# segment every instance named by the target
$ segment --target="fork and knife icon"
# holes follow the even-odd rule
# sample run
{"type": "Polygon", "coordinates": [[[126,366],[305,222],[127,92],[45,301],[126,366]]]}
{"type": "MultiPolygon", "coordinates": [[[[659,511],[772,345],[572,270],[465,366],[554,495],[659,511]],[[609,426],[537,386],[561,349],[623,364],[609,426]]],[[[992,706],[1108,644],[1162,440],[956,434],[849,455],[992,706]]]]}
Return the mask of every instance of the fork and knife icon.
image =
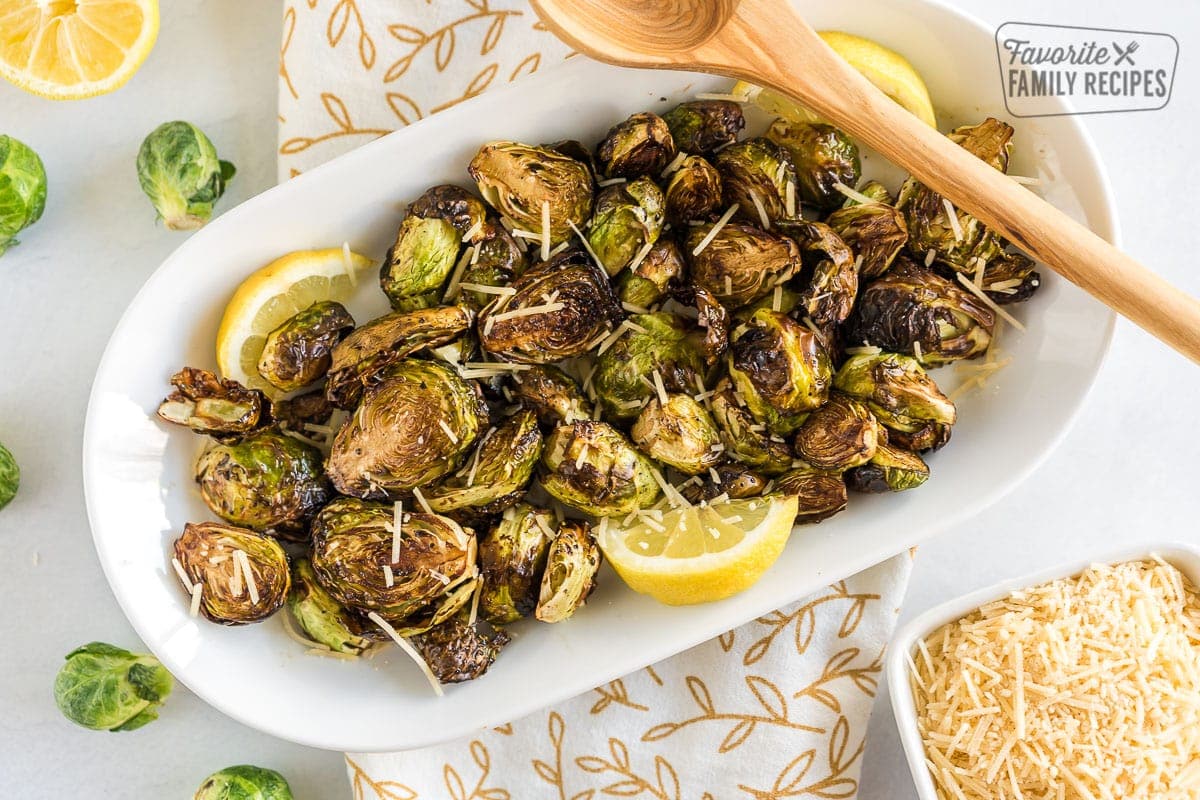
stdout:
{"type": "Polygon", "coordinates": [[[1112,42],[1113,49],[1118,54],[1113,66],[1119,66],[1126,62],[1131,66],[1136,65],[1131,55],[1139,49],[1139,44],[1136,40],[1132,40],[1123,50],[1117,42],[1112,42]]]}

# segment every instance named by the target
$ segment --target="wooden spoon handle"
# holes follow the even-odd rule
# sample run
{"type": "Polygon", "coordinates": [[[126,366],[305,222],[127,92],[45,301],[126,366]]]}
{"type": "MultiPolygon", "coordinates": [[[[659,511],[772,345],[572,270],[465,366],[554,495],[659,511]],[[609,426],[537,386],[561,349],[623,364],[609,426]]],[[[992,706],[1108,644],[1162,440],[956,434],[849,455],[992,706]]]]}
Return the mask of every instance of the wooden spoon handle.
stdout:
{"type": "Polygon", "coordinates": [[[1195,362],[1200,363],[1200,303],[1025,188],[962,149],[893,102],[832,51],[794,11],[790,3],[777,0],[742,0],[730,25],[719,39],[738,42],[736,47],[713,46],[705,60],[730,61],[724,67],[746,79],[791,96],[864,142],[1034,257],[1195,362]]]}

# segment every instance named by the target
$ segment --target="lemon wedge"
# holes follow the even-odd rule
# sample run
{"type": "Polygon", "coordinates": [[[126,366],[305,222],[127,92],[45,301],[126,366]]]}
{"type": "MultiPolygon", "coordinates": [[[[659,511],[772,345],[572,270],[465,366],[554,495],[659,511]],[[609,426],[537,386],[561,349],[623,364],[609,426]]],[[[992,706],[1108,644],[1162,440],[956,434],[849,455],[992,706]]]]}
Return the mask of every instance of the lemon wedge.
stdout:
{"type": "Polygon", "coordinates": [[[603,520],[597,530],[597,540],[603,552],[624,582],[637,592],[647,594],[668,605],[687,605],[721,600],[752,586],[777,559],[790,536],[799,503],[796,496],[773,495],[732,501],[713,506],[685,506],[641,513],[626,527],[618,517],[603,520]]]}
{"type": "Polygon", "coordinates": [[[218,366],[224,377],[263,391],[274,400],[282,393],[259,375],[257,367],[268,334],[288,319],[318,301],[347,302],[355,293],[360,274],[374,263],[365,256],[350,252],[347,247],[332,249],[296,251],[283,256],[253,273],[238,287],[226,308],[218,331],[216,345],[218,366]]]}
{"type": "Polygon", "coordinates": [[[0,76],[24,90],[52,99],[77,99],[108,93],[120,87],[133,76],[153,48],[159,29],[158,0],[0,0],[0,76]]]}

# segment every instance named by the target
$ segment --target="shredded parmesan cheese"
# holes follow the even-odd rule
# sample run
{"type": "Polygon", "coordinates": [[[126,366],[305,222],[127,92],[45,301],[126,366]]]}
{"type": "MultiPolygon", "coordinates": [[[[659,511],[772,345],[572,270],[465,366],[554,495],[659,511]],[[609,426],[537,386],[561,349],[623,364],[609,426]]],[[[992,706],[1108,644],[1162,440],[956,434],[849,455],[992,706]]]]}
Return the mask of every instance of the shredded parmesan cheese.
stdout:
{"type": "Polygon", "coordinates": [[[963,241],[964,234],[955,208],[949,199],[943,197],[942,202],[948,221],[957,243],[963,241]]]}
{"type": "Polygon", "coordinates": [[[750,188],[750,197],[759,217],[763,229],[770,230],[770,220],[762,200],[757,192],[750,188]]]}
{"type": "Polygon", "coordinates": [[[516,290],[506,286],[494,286],[469,282],[459,282],[457,289],[462,290],[471,291],[502,296],[509,296],[515,294],[516,290]]]}
{"type": "Polygon", "coordinates": [[[439,682],[426,662],[417,651],[405,638],[400,636],[393,627],[373,610],[367,614],[368,618],[378,626],[396,643],[398,647],[416,663],[430,684],[437,696],[443,696],[444,692],[439,682]]]}
{"type": "Polygon", "coordinates": [[[438,422],[439,426],[449,439],[455,444],[459,443],[459,438],[454,432],[452,428],[448,425],[444,419],[439,419],[438,422]]]}
{"type": "Polygon", "coordinates": [[[391,589],[394,585],[394,576],[393,571],[390,565],[385,564],[382,569],[384,577],[385,586],[391,589]]]}
{"type": "Polygon", "coordinates": [[[649,253],[654,246],[654,242],[650,241],[647,241],[635,256],[628,266],[627,269],[631,271],[635,271],[649,253]]]}
{"type": "Polygon", "coordinates": [[[841,182],[838,181],[833,184],[833,188],[848,198],[853,200],[859,204],[873,204],[877,202],[871,198],[861,193],[841,182]]]}
{"type": "Polygon", "coordinates": [[[252,569],[247,554],[242,550],[236,550],[234,553],[234,558],[240,565],[249,595],[252,604],[259,604],[260,597],[252,569]]]}
{"type": "Polygon", "coordinates": [[[342,247],[342,254],[344,270],[352,287],[357,287],[357,272],[354,266],[350,247],[347,241],[344,241],[342,247]]]}
{"type": "Polygon", "coordinates": [[[785,209],[789,218],[794,218],[796,215],[796,205],[795,182],[792,180],[788,180],[785,186],[785,209]]]}
{"type": "Polygon", "coordinates": [[[777,313],[781,312],[782,306],[782,285],[777,284],[773,289],[772,302],[772,310],[777,313]]]}
{"type": "Polygon", "coordinates": [[[597,186],[602,188],[627,182],[627,178],[621,177],[616,177],[598,181],[597,182],[597,186]]]}
{"type": "Polygon", "coordinates": [[[468,242],[473,241],[477,234],[482,230],[483,219],[479,219],[463,234],[463,240],[468,242]]]}
{"type": "Polygon", "coordinates": [[[652,374],[654,386],[656,392],[660,403],[664,408],[668,402],[668,397],[660,371],[656,368],[652,374]]]}
{"type": "Polygon", "coordinates": [[[988,306],[994,312],[1000,317],[1017,329],[1023,331],[1027,330],[1023,324],[988,297],[983,290],[976,286],[963,273],[958,273],[957,277],[960,283],[964,286],[988,306]]]}
{"type": "Polygon", "coordinates": [[[737,211],[739,207],[739,203],[733,203],[722,215],[709,231],[696,246],[692,252],[692,256],[697,256],[707,247],[720,231],[729,221],[737,211]]]}
{"type": "Polygon", "coordinates": [[[574,222],[568,219],[568,224],[576,235],[580,240],[585,250],[599,268],[607,273],[606,267],[594,250],[587,238],[574,222]]]}
{"type": "Polygon", "coordinates": [[[927,252],[924,261],[924,266],[929,267],[933,264],[936,258],[936,252],[932,247],[927,252]]]}
{"type": "Polygon", "coordinates": [[[414,487],[412,491],[414,497],[423,510],[427,514],[432,514],[434,513],[423,494],[418,487],[414,487]]]}
{"type": "Polygon", "coordinates": [[[400,556],[403,516],[403,502],[398,500],[394,504],[393,512],[392,533],[392,542],[390,563],[394,564],[399,561],[400,556]]]}
{"type": "Polygon", "coordinates": [[[541,231],[541,257],[543,261],[548,260],[550,256],[551,244],[551,220],[550,205],[548,200],[543,200],[541,211],[542,230],[541,231]]]}
{"type": "Polygon", "coordinates": [[[190,594],[193,586],[192,582],[187,575],[181,562],[177,557],[173,557],[171,560],[172,565],[184,587],[186,591],[190,594]]]}
{"type": "Polygon", "coordinates": [[[202,597],[203,585],[200,581],[192,585],[190,593],[191,599],[189,610],[189,615],[194,618],[198,616],[202,597]]]}
{"type": "Polygon", "coordinates": [[[449,284],[445,295],[447,299],[454,299],[458,294],[461,287],[460,284],[461,279],[468,265],[472,261],[472,257],[476,248],[473,246],[468,246],[457,263],[449,284]]]}
{"type": "Polygon", "coordinates": [[[651,313],[649,309],[628,302],[622,301],[622,308],[626,311],[633,314],[646,314],[651,313]]]}
{"type": "Polygon", "coordinates": [[[681,150],[670,163],[662,170],[661,175],[662,177],[666,177],[677,171],[682,165],[688,156],[689,155],[681,150]]]}
{"type": "Polygon", "coordinates": [[[561,302],[552,302],[495,314],[489,317],[489,323],[494,321],[497,322],[509,319],[531,316],[562,310],[565,305],[561,302]]]}

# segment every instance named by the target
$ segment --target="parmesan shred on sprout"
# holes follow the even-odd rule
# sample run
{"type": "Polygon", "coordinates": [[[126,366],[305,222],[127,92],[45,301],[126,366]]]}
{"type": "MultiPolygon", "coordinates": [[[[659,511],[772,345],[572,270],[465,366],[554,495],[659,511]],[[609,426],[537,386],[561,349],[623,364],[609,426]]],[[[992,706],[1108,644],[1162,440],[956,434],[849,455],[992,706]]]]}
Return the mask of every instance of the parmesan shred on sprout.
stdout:
{"type": "Polygon", "coordinates": [[[627,182],[627,178],[621,177],[616,177],[603,180],[597,181],[597,186],[601,188],[613,185],[621,184],[627,182]]]}
{"type": "Polygon", "coordinates": [[[412,493],[414,497],[424,512],[424,513],[432,515],[434,513],[423,494],[418,487],[414,487],[412,493]]]}
{"type": "Polygon", "coordinates": [[[759,218],[759,220],[764,230],[770,230],[770,220],[762,200],[757,192],[750,188],[750,196],[759,218]]]}
{"type": "Polygon", "coordinates": [[[834,189],[848,198],[853,200],[859,204],[867,205],[876,203],[876,201],[866,195],[861,193],[839,181],[835,181],[833,185],[834,189]]]}
{"type": "Polygon", "coordinates": [[[661,177],[665,177],[669,176],[678,170],[689,155],[685,152],[681,150],[661,172],[661,177]]]}
{"type": "Polygon", "coordinates": [[[985,294],[983,290],[978,287],[962,273],[958,273],[957,276],[959,282],[984,303],[995,313],[1015,328],[1021,331],[1026,331],[1025,326],[1018,320],[1006,311],[985,294]]]}
{"type": "Polygon", "coordinates": [[[446,294],[447,299],[453,299],[459,294],[461,279],[467,267],[472,262],[472,257],[476,248],[473,245],[468,247],[464,251],[457,264],[452,275],[446,294]]]}
{"type": "Polygon", "coordinates": [[[942,202],[948,221],[956,241],[957,242],[962,242],[964,238],[964,233],[954,206],[949,199],[943,197],[942,202]]]}
{"type": "Polygon", "coordinates": [[[444,692],[440,683],[426,662],[417,651],[405,638],[400,636],[393,627],[376,612],[372,611],[366,615],[373,622],[396,643],[398,647],[416,663],[430,684],[437,696],[443,696],[444,692]]]}
{"type": "Polygon", "coordinates": [[[398,500],[394,502],[392,528],[392,541],[390,563],[394,564],[398,562],[400,557],[403,516],[403,502],[398,500]]]}
{"type": "Polygon", "coordinates": [[[551,241],[551,214],[549,200],[543,200],[541,210],[541,257],[543,261],[550,259],[551,241]]]}
{"type": "Polygon", "coordinates": [[[920,641],[908,660],[912,690],[927,763],[940,800],[1112,800],[1182,800],[1200,797],[1200,596],[1178,569],[1156,557],[1146,560],[1090,567],[1078,576],[1019,591],[985,605],[920,641]]]}
{"type": "Polygon", "coordinates": [[[601,270],[607,272],[607,270],[604,264],[595,252],[587,238],[575,223],[568,219],[567,221],[572,230],[580,240],[582,245],[593,261],[601,270]]]}
{"type": "Polygon", "coordinates": [[[696,246],[692,251],[692,255],[696,256],[700,254],[716,236],[719,232],[729,221],[737,211],[739,207],[739,203],[733,203],[722,215],[710,230],[696,246]]]}

